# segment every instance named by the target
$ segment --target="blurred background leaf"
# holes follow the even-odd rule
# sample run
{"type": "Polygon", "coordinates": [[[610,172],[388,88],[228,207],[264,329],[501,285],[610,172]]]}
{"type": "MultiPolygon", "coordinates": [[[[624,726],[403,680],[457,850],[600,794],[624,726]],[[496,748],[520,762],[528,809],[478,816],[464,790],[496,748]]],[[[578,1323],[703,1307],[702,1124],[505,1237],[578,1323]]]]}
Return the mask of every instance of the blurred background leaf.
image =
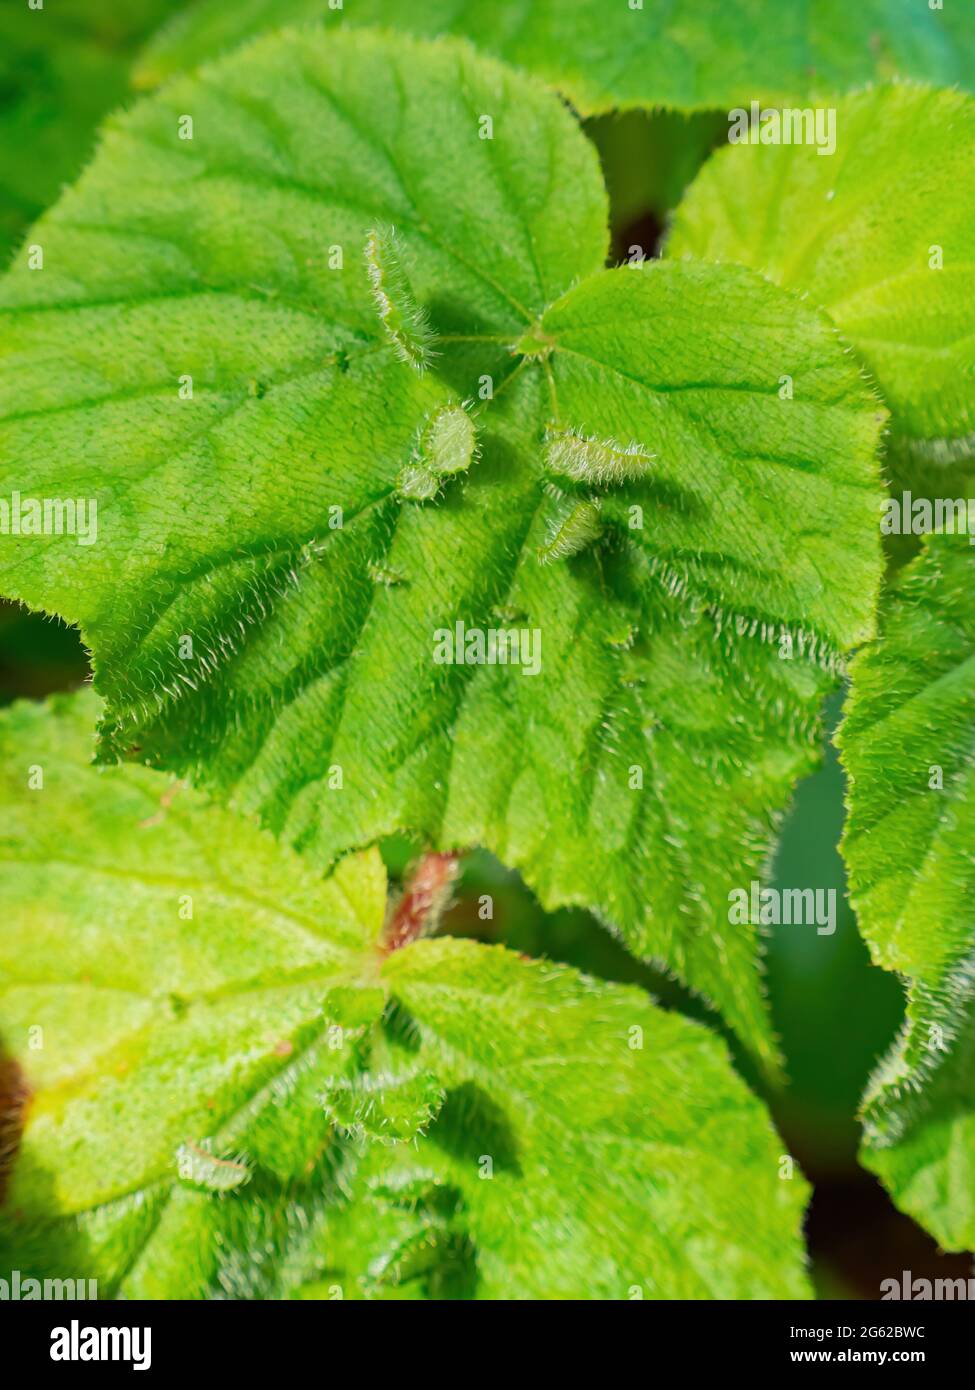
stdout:
{"type": "Polygon", "coordinates": [[[92,151],[97,125],[106,113],[126,101],[129,94],[129,73],[134,58],[145,38],[180,6],[176,0],[49,0],[43,9],[31,9],[25,0],[6,0],[0,11],[0,264],[6,264],[29,224],[56,198],[63,184],[75,177],[92,151]]]}

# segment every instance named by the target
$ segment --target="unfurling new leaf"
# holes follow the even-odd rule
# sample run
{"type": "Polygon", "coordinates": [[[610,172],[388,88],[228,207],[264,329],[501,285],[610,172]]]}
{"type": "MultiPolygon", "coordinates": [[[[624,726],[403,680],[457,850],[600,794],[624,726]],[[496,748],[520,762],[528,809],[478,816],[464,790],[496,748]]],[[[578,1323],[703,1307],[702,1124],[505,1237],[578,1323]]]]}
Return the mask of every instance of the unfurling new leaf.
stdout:
{"type": "Polygon", "coordinates": [[[546,434],[545,458],[548,469],[555,475],[597,488],[619,485],[644,478],[652,465],[653,455],[640,444],[634,441],[624,446],[613,441],[587,437],[577,430],[550,428],[546,434]]]}
{"type": "Polygon", "coordinates": [[[427,315],[417,302],[404,263],[404,250],[394,228],[371,229],[366,241],[365,255],[369,281],[382,326],[398,357],[420,373],[430,364],[434,338],[427,315]]]}

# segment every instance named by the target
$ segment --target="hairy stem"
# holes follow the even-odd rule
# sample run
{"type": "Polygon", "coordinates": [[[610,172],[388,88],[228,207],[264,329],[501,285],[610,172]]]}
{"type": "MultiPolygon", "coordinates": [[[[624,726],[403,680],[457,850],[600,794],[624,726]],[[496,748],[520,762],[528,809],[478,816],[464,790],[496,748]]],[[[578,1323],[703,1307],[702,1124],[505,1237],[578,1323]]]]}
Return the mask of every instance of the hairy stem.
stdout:
{"type": "Polygon", "coordinates": [[[393,908],[385,926],[381,942],[381,953],[388,954],[434,931],[447,904],[452,886],[459,871],[460,852],[439,852],[427,851],[417,862],[398,901],[393,908]]]}

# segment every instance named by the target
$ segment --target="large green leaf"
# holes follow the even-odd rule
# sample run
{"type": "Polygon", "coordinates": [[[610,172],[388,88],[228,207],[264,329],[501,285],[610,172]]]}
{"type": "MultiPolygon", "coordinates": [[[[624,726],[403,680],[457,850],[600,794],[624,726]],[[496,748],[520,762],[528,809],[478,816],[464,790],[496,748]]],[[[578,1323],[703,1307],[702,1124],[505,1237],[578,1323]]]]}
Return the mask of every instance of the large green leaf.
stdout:
{"type": "Polygon", "coordinates": [[[889,600],[881,639],[854,661],[850,702],[840,739],[850,780],[848,827],[844,843],[853,900],[875,963],[904,976],[908,986],[907,1020],[901,1037],[874,1077],[864,1102],[865,1162],[880,1175],[899,1205],[928,1227],[946,1249],[975,1249],[975,983],[972,972],[975,926],[975,550],[957,535],[929,538],[924,553],[903,572],[889,600]]]}
{"type": "Polygon", "coordinates": [[[0,449],[23,496],[97,498],[97,544],[54,535],[5,539],[0,560],[2,590],[81,625],[108,708],[103,751],[185,771],[234,799],[320,863],[404,828],[447,846],[484,844],[524,874],[546,904],[585,904],[715,1003],[758,1052],[771,1055],[752,929],[728,924],[729,894],[760,869],[790,785],[816,761],[819,701],[839,653],[870,634],[879,572],[875,447],[883,416],[824,319],[747,271],[690,265],[604,271],[606,207],[593,152],[556,97],[461,46],[428,46],[356,33],[273,38],[170,88],[111,125],[95,164],[33,234],[46,251],[43,273],[19,266],[0,287],[0,449]],[[456,626],[536,632],[540,666],[438,664],[439,634],[456,626]],[[193,115],[194,139],[177,139],[179,117],[193,115]]]}
{"type": "Polygon", "coordinates": [[[388,954],[384,946],[385,880],[378,852],[344,860],[325,883],[265,833],[150,769],[90,767],[95,696],[17,705],[0,718],[5,919],[0,936],[0,1021],[7,1077],[19,1073],[20,1108],[0,1116],[8,1146],[0,1266],[28,1277],[96,1278],[102,1293],[139,1297],[412,1294],[445,1287],[486,1297],[711,1297],[805,1296],[799,1230],[807,1185],[791,1169],[761,1107],[732,1069],[724,1045],[702,1027],[656,1009],[641,991],[593,982],[573,971],[470,942],[428,940],[388,954]]]}
{"type": "Polygon", "coordinates": [[[127,0],[123,6],[111,0],[57,0],[39,9],[22,2],[5,4],[0,12],[0,260],[5,263],[15,240],[30,221],[55,200],[65,182],[75,178],[94,145],[96,126],[108,110],[124,101],[129,93],[129,74],[134,51],[158,23],[173,12],[172,0],[127,0]]]}
{"type": "Polygon", "coordinates": [[[730,1088],[726,1057],[708,1034],[676,1016],[651,1010],[637,990],[591,982],[564,967],[523,960],[503,949],[447,939],[419,943],[389,957],[382,976],[420,1033],[419,1060],[436,1067],[449,1095],[422,1156],[441,1182],[460,1192],[485,1297],[625,1297],[638,1287],[643,1297],[801,1297],[805,1290],[792,1233],[805,1193],[754,1121],[753,1104],[737,1082],[730,1088]],[[490,1142],[471,1141],[493,1118],[490,1142]],[[492,1178],[485,1178],[484,1156],[493,1157],[492,1178]]]}
{"type": "Polygon", "coordinates": [[[943,83],[970,83],[975,55],[975,19],[964,0],[950,0],[942,12],[916,0],[814,0],[813,4],[784,4],[779,0],[738,0],[732,8],[721,0],[594,0],[460,0],[306,0],[202,0],[167,27],[146,54],[138,76],[147,85],[213,57],[245,39],[278,26],[318,21],[395,26],[421,36],[458,35],[547,79],[564,91],[583,113],[630,107],[670,107],[684,110],[730,107],[756,100],[787,102],[899,74],[943,83]]]}
{"type": "Polygon", "coordinates": [[[959,93],[896,85],[862,93],[839,102],[836,118],[836,152],[823,157],[815,144],[735,144],[717,154],[704,167],[679,210],[667,254],[750,264],[775,282],[807,293],[814,302],[825,307],[872,373],[891,409],[897,431],[910,439],[956,441],[975,438],[975,144],[975,101],[959,93]]]}
{"type": "Polygon", "coordinates": [[[247,1291],[244,1248],[286,1235],[292,1188],[319,1166],[330,1128],[316,1097],[329,1076],[351,1064],[351,1051],[330,1048],[321,1000],[337,981],[358,981],[385,908],[385,880],[378,854],[344,862],[324,885],[296,857],[259,830],[145,768],[94,770],[89,764],[97,700],[89,694],[45,707],[18,703],[1,721],[4,909],[0,945],[0,1036],[6,1057],[22,1074],[24,1125],[5,1184],[4,1249],[9,1267],[46,1275],[99,1279],[105,1294],[122,1284],[146,1292],[247,1291]],[[240,1199],[231,1204],[208,1195],[240,1187],[240,1199]],[[243,1169],[231,1161],[242,1145],[248,1153],[243,1169]]]}

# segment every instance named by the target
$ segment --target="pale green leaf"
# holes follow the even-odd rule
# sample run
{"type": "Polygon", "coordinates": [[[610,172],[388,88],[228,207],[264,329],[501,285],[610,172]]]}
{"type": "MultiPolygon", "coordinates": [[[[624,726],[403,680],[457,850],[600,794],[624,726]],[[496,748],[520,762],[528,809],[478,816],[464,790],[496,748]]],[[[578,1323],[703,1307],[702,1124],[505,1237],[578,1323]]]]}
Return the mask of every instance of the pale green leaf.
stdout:
{"type": "Polygon", "coordinates": [[[584,904],[716,1005],[762,1057],[772,1056],[752,929],[728,924],[729,895],[761,869],[792,782],[815,762],[820,698],[841,651],[870,634],[878,577],[876,440],[884,417],[824,318],[745,270],[680,265],[605,272],[605,203],[593,152],[559,101],[539,87],[454,45],[428,46],[352,33],[274,38],[169,89],[112,125],[92,169],[35,231],[47,250],[43,273],[21,267],[0,286],[0,441],[11,492],[97,498],[97,544],[57,535],[5,537],[0,564],[2,590],[78,623],[94,655],[97,688],[108,700],[102,756],[135,756],[215,787],[323,865],[399,829],[447,847],[485,845],[522,872],[546,905],[584,904]],[[379,228],[394,228],[399,308],[421,311],[433,337],[422,373],[390,342],[364,252],[379,228]],[[609,454],[636,444],[641,467],[621,484],[603,470],[590,489],[550,467],[552,429],[609,454]],[[482,635],[479,662],[442,664],[458,622],[482,635]],[[521,631],[518,666],[487,661],[489,630],[521,631]],[[194,139],[178,139],[178,116],[191,113],[194,139]]]}
{"type": "Polygon", "coordinates": [[[43,707],[18,703],[0,718],[5,884],[0,953],[0,1015],[5,1085],[5,1154],[0,1269],[30,1278],[97,1279],[102,1297],[632,1297],[803,1297],[807,1292],[799,1230],[807,1189],[721,1044],[701,1026],[658,1010],[641,991],[590,981],[569,970],[470,942],[422,942],[383,958],[384,874],[377,852],[344,860],[325,883],[257,828],[146,768],[95,769],[88,763],[95,698],[87,694],[43,707]]]}
{"type": "Polygon", "coordinates": [[[800,1176],[786,1176],[777,1148],[745,1086],[730,1073],[724,1047],[699,1026],[652,1008],[640,991],[590,981],[563,967],[520,959],[502,948],[442,938],[407,947],[387,960],[382,975],[420,1037],[419,1058],[437,1066],[448,1097],[419,1154],[442,1184],[455,1188],[461,1205],[451,1227],[468,1233],[477,1254],[478,1296],[490,1298],[719,1298],[804,1297],[807,1291],[796,1233],[807,1189],[800,1176]]]}
{"type": "Polygon", "coordinates": [[[908,1016],[902,1035],[873,1078],[864,1103],[865,1160],[890,1189],[897,1203],[931,1230],[946,1249],[975,1248],[975,908],[975,550],[964,535],[930,537],[922,555],[902,573],[888,602],[881,639],[856,659],[841,743],[849,778],[849,820],[844,847],[859,924],[876,963],[903,976],[908,986],[908,1016]]]}
{"type": "Polygon", "coordinates": [[[120,1287],[134,1295],[254,1293],[263,1273],[243,1258],[246,1247],[284,1240],[296,1219],[294,1189],[327,1167],[330,1126],[318,1097],[330,1079],[355,1061],[354,1043],[332,1048],[323,998],[335,983],[357,984],[367,972],[385,909],[385,875],[377,852],[344,861],[325,884],[270,836],[157,773],[133,767],[96,770],[88,765],[97,700],[88,694],[42,707],[19,703],[0,720],[4,910],[0,944],[0,1041],[23,1075],[25,1125],[5,1187],[4,1245],[24,1270],[100,1280],[104,1295],[120,1287]]]}
{"type": "Polygon", "coordinates": [[[871,372],[892,411],[896,430],[910,439],[961,441],[975,436],[975,101],[959,93],[896,85],[858,94],[837,103],[835,153],[823,155],[816,144],[734,144],[716,154],[705,166],[680,207],[667,254],[746,263],[782,285],[801,291],[826,309],[871,372]]]}
{"type": "Polygon", "coordinates": [[[146,86],[210,58],[272,27],[322,21],[393,26],[421,36],[457,35],[543,77],[564,91],[583,113],[640,106],[693,110],[746,104],[753,99],[788,102],[898,74],[942,83],[970,83],[975,55],[975,22],[965,0],[949,0],[943,10],[934,10],[923,0],[817,0],[811,5],[764,0],[646,0],[504,0],[347,0],[339,7],[327,0],[202,0],[172,22],[150,46],[139,69],[139,81],[146,86]]]}

